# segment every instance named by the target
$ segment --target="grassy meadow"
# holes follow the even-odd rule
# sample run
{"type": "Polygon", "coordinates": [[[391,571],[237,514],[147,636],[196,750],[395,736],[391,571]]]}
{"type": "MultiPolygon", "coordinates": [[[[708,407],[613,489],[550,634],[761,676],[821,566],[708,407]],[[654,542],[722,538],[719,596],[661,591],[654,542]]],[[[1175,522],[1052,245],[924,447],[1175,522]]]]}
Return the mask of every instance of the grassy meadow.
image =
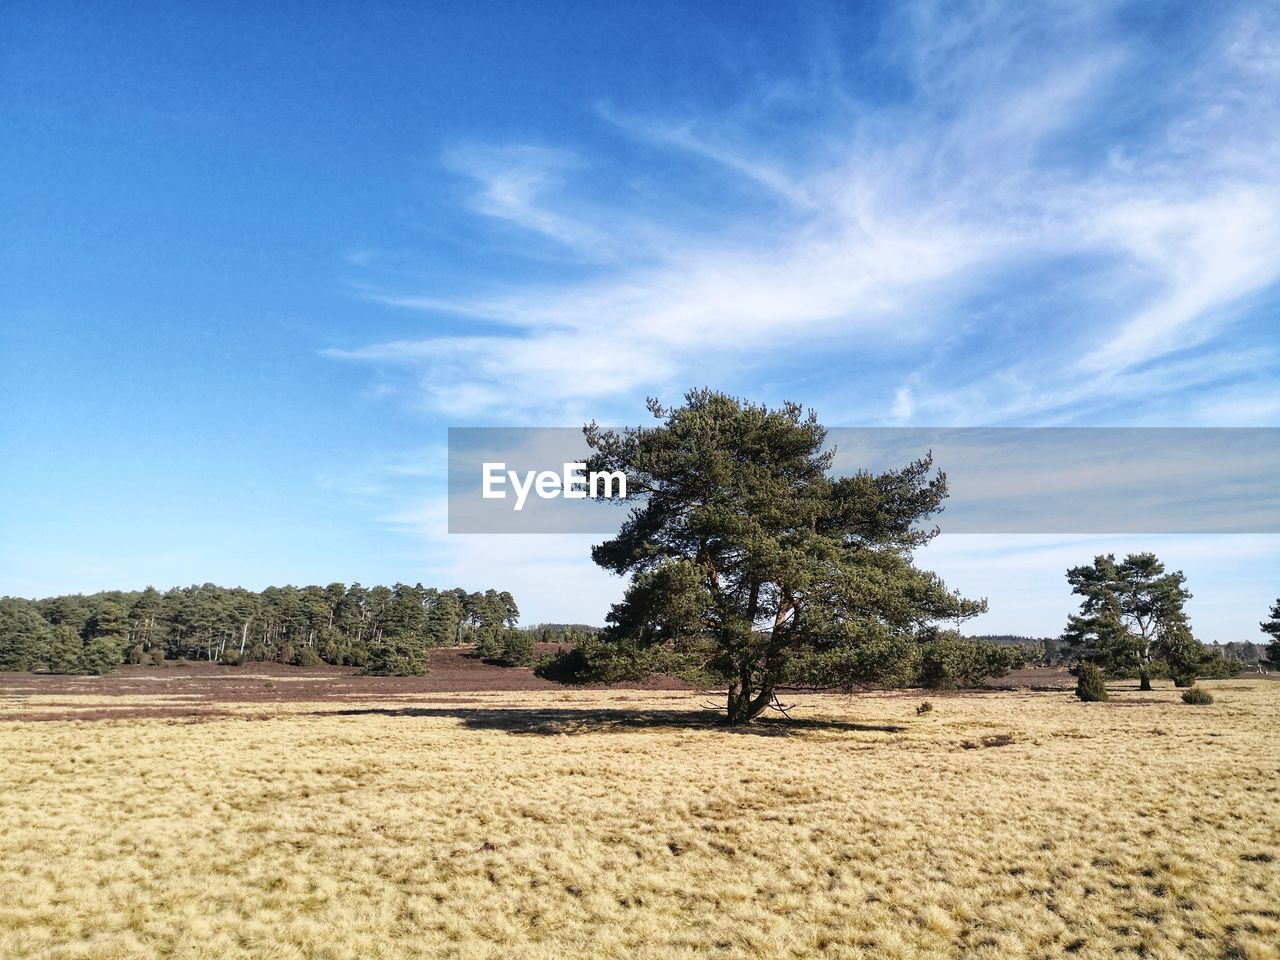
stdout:
{"type": "Polygon", "coordinates": [[[930,696],[935,709],[917,716],[921,693],[790,697],[792,718],[741,731],[719,727],[706,695],[681,691],[526,691],[219,704],[217,710],[165,713],[182,700],[164,693],[102,698],[88,679],[72,693],[11,692],[0,703],[0,958],[263,958],[335,960],[490,958],[1109,957],[1280,957],[1280,682],[1212,682],[1213,706],[1186,706],[1167,682],[1151,694],[1117,685],[1109,703],[1081,704],[1069,693],[1016,691],[930,696]]]}

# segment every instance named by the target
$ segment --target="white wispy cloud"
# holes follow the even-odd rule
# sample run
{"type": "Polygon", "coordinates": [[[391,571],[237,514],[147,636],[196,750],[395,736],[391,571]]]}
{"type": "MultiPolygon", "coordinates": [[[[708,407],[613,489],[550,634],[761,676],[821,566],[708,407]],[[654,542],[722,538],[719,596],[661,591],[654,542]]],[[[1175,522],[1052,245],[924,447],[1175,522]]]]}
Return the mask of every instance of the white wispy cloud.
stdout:
{"type": "MultiPolygon", "coordinates": [[[[1193,38],[1169,42],[1127,4],[917,3],[893,5],[873,44],[847,44],[836,15],[796,73],[759,80],[728,107],[606,101],[582,105],[593,126],[576,141],[467,142],[445,152],[441,165],[462,185],[473,228],[492,240],[479,282],[410,286],[404,274],[378,273],[363,252],[349,261],[358,295],[406,313],[403,336],[329,351],[330,356],[375,367],[400,397],[461,424],[568,423],[633,418],[645,393],[671,398],[691,385],[710,383],[759,399],[812,401],[830,423],[1272,425],[1280,419],[1279,343],[1259,313],[1273,308],[1280,267],[1280,18],[1270,5],[1239,3],[1207,7],[1193,38]]],[[[441,570],[484,577],[497,562],[531,590],[562,597],[561,581],[595,577],[580,537],[444,538],[443,503],[424,509],[387,509],[384,520],[428,545],[441,570]]],[[[1014,570],[1055,577],[1094,543],[1007,553],[989,544],[931,554],[960,587],[1014,570]]],[[[598,617],[619,584],[600,575],[583,600],[598,617]]],[[[1034,619],[1045,593],[1027,580],[1025,610],[1010,587],[1013,614],[1034,619]]],[[[1207,574],[1220,578],[1237,541],[1213,540],[1207,574]]],[[[1274,559],[1274,539],[1257,549],[1274,559]]]]}
{"type": "Polygon", "coordinates": [[[597,106],[604,127],[647,146],[678,172],[681,157],[705,164],[699,175],[774,202],[726,204],[720,218],[688,217],[684,185],[672,183],[670,202],[633,203],[622,172],[615,195],[581,186],[583,176],[608,176],[608,157],[588,163],[575,145],[471,144],[448,151],[444,165],[472,182],[471,209],[484,218],[563,248],[597,268],[564,281],[553,274],[464,296],[428,290],[378,289],[367,294],[392,306],[489,324],[484,333],[417,337],[331,352],[405,375],[422,403],[454,416],[532,419],[721,377],[740,387],[787,357],[818,350],[832,363],[864,343],[889,344],[904,368],[898,383],[869,396],[850,386],[868,421],[951,417],[956,424],[1043,415],[1051,421],[1101,398],[1123,400],[1208,383],[1214,363],[1186,365],[1177,356],[1193,347],[1212,345],[1227,366],[1241,350],[1216,342],[1240,301],[1280,278],[1280,111],[1275,26],[1246,10],[1208,37],[1203,50],[1173,65],[1115,28],[1110,8],[986,4],[972,10],[913,4],[877,55],[911,78],[911,97],[878,104],[829,70],[824,86],[778,83],[792,112],[799,97],[810,101],[792,149],[770,85],[750,92],[738,109],[713,115],[597,106]],[[1052,328],[1032,313],[1020,320],[1022,330],[1044,329],[1033,345],[970,344],[964,311],[976,300],[1012,302],[1007,277],[1030,272],[1043,286],[1078,286],[1081,305],[1068,328],[1052,328]],[[1143,77],[1178,88],[1147,90],[1149,115],[1108,127],[1110,101],[1120,95],[1141,110],[1129,87],[1143,77]],[[1002,363],[973,364],[969,378],[954,361],[979,352],[1002,363]],[[946,338],[946,376],[938,376],[939,338],[946,338]]]}
{"type": "Polygon", "coordinates": [[[565,200],[560,194],[567,182],[583,165],[581,158],[569,150],[522,144],[497,145],[472,145],[454,147],[444,155],[443,163],[446,168],[470,178],[476,187],[471,204],[476,212],[548,238],[583,256],[596,257],[611,249],[610,234],[558,207],[565,200]]]}

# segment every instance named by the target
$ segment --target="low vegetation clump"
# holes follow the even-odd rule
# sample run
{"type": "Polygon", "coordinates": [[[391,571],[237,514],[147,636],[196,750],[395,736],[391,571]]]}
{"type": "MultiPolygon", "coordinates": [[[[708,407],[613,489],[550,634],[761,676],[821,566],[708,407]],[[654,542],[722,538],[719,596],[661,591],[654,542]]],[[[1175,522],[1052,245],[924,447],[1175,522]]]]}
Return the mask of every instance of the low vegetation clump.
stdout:
{"type": "Polygon", "coordinates": [[[1028,656],[1024,647],[986,642],[964,637],[953,631],[939,631],[924,639],[920,646],[914,666],[914,685],[935,689],[974,688],[981,686],[986,679],[1003,676],[1026,665],[1028,656]]]}
{"type": "Polygon", "coordinates": [[[401,635],[386,635],[375,642],[370,647],[368,661],[363,670],[366,674],[374,676],[420,676],[428,673],[428,654],[421,644],[401,635]]]}
{"type": "Polygon", "coordinates": [[[1079,665],[1077,676],[1076,695],[1079,700],[1086,702],[1104,702],[1108,700],[1108,696],[1103,671],[1096,664],[1085,662],[1079,665]]]}
{"type": "Polygon", "coordinates": [[[1213,703],[1214,699],[1211,693],[1207,690],[1198,686],[1193,686],[1182,692],[1181,697],[1182,701],[1187,704],[1198,705],[1208,705],[1213,703]]]}
{"type": "Polygon", "coordinates": [[[511,666],[528,666],[533,663],[535,651],[535,639],[533,634],[526,631],[511,630],[506,633],[502,643],[501,655],[503,662],[511,666]]]}

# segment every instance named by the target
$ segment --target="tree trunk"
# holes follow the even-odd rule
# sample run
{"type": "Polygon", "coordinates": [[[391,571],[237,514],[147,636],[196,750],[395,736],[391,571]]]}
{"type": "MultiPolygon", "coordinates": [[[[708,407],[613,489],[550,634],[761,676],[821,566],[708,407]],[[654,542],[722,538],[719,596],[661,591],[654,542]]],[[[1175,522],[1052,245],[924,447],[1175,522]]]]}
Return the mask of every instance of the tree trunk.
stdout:
{"type": "Polygon", "coordinates": [[[1149,672],[1144,669],[1140,674],[1140,691],[1151,691],[1152,689],[1149,672]]]}
{"type": "Polygon", "coordinates": [[[766,683],[753,696],[750,684],[733,683],[729,688],[727,710],[727,722],[733,726],[749,724],[765,710],[773,699],[774,689],[772,683],[766,683]]]}

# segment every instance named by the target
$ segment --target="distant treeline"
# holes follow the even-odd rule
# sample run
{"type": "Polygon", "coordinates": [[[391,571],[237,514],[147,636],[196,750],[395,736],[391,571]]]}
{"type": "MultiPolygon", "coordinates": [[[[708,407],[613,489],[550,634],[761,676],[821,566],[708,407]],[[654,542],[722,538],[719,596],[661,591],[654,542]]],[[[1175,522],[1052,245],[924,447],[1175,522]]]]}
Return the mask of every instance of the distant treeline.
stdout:
{"type": "Polygon", "coordinates": [[[603,629],[599,626],[577,623],[539,623],[520,627],[522,631],[533,635],[538,642],[549,643],[573,643],[582,638],[595,636],[603,629]]]}
{"type": "Polygon", "coordinates": [[[29,600],[12,597],[0,598],[0,669],[102,674],[122,663],[145,664],[183,658],[235,664],[248,661],[274,661],[304,665],[324,663],[364,667],[370,673],[423,673],[428,648],[470,643],[499,648],[514,630],[520,614],[511,593],[492,589],[481,592],[397,584],[391,587],[333,583],[327,586],[269,587],[259,592],[207,584],[167,590],[117,591],[29,600]]]}
{"type": "MultiPolygon", "coordinates": [[[[1000,634],[996,635],[974,635],[966,638],[978,642],[1021,647],[1028,652],[1029,663],[1045,666],[1060,666],[1073,664],[1078,658],[1059,637],[1035,637],[1016,635],[1000,634]]],[[[1256,667],[1260,661],[1266,659],[1266,647],[1247,641],[1222,644],[1210,643],[1204,644],[1215,664],[1222,664],[1214,672],[1240,672],[1231,667],[1238,663],[1240,669],[1256,667]]]]}
{"type": "Polygon", "coordinates": [[[965,639],[980,643],[1022,648],[1026,656],[1028,665],[1049,666],[1056,666],[1065,662],[1060,649],[1061,645],[1057,638],[1047,637],[1036,637],[1007,634],[967,635],[965,639]]]}

